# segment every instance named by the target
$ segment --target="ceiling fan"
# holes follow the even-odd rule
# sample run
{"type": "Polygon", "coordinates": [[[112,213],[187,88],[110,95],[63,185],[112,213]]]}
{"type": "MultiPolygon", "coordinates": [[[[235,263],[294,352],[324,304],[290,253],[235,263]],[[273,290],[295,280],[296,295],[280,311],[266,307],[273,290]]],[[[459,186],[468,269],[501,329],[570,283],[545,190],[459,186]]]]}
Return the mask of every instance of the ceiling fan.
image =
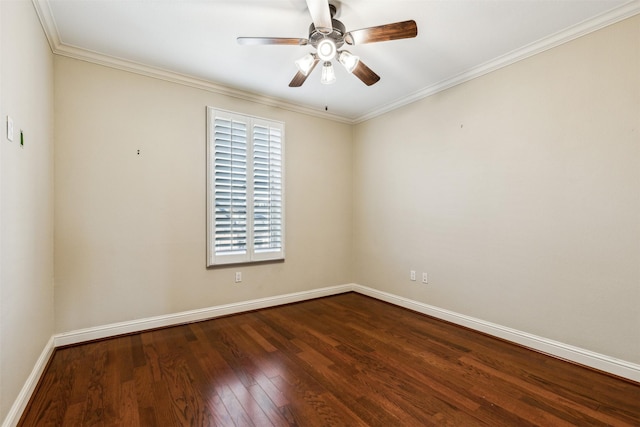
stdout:
{"type": "Polygon", "coordinates": [[[323,60],[321,83],[328,84],[335,82],[335,74],[331,60],[337,59],[347,70],[369,86],[379,81],[380,77],[357,57],[346,50],[340,50],[345,44],[354,45],[386,41],[417,37],[417,26],[414,20],[393,23],[346,32],[345,24],[334,18],[338,8],[327,0],[306,0],[312,20],[309,30],[308,38],[254,37],[238,37],[237,42],[242,45],[296,45],[303,46],[310,45],[316,49],[316,53],[309,53],[295,62],[299,70],[290,83],[289,87],[300,87],[305,81],[319,62],[323,60]]]}

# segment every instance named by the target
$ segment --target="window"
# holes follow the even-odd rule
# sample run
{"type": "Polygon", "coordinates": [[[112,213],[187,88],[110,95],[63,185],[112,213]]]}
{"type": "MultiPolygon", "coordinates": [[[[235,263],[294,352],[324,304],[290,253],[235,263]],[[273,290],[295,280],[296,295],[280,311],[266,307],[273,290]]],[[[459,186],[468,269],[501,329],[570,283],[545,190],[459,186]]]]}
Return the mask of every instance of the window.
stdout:
{"type": "Polygon", "coordinates": [[[215,109],[208,107],[207,112],[208,140],[207,145],[207,266],[284,259],[284,124],[282,123],[215,109]]]}

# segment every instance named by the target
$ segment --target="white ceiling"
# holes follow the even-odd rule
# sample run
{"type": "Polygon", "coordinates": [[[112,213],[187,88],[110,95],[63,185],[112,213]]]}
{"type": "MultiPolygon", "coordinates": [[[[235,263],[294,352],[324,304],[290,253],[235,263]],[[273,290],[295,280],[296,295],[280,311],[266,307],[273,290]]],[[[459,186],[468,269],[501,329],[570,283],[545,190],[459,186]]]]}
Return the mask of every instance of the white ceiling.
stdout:
{"type": "Polygon", "coordinates": [[[416,38],[353,46],[348,49],[381,76],[381,81],[369,88],[336,64],[337,83],[330,85],[320,85],[320,66],[316,68],[301,88],[289,88],[288,84],[296,72],[294,60],[313,50],[310,46],[241,46],[236,43],[237,36],[257,36],[306,38],[311,20],[304,0],[33,0],[52,48],[56,53],[143,73],[253,100],[353,123],[363,120],[549,48],[640,12],[640,0],[341,0],[337,17],[351,30],[411,19],[417,22],[418,34],[416,38]]]}

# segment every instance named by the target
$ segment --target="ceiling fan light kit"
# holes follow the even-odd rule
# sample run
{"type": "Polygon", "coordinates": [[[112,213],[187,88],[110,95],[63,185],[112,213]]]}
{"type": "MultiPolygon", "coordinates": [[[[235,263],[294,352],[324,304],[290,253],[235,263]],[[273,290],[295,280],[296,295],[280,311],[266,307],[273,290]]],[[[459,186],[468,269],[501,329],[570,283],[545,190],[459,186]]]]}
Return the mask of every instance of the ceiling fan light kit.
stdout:
{"type": "Polygon", "coordinates": [[[335,71],[334,71],[332,63],[329,61],[325,61],[323,65],[321,80],[322,85],[323,84],[331,84],[335,82],[336,80],[335,71]]]}
{"type": "Polygon", "coordinates": [[[301,73],[307,76],[314,67],[316,59],[316,55],[312,54],[313,53],[309,53],[301,58],[295,61],[295,64],[301,73]]]}
{"type": "Polygon", "coordinates": [[[310,27],[308,39],[292,38],[257,37],[238,37],[238,43],[244,45],[296,45],[301,46],[310,45],[317,50],[315,54],[310,53],[295,61],[298,71],[290,83],[289,87],[300,87],[311,73],[319,61],[323,61],[321,84],[330,84],[336,81],[332,60],[337,58],[347,71],[355,76],[368,86],[375,85],[381,78],[361,61],[359,57],[345,50],[338,50],[346,43],[351,45],[386,41],[417,37],[417,24],[412,20],[382,25],[348,32],[343,23],[334,18],[337,10],[335,5],[329,4],[328,0],[307,0],[307,4],[312,20],[310,27]]]}
{"type": "Polygon", "coordinates": [[[320,59],[324,61],[331,61],[335,57],[337,49],[336,44],[329,38],[324,38],[318,43],[317,48],[317,54],[320,59]]]}
{"type": "Polygon", "coordinates": [[[357,66],[359,61],[359,57],[350,53],[351,52],[344,50],[346,51],[340,51],[338,55],[338,60],[345,68],[349,73],[353,73],[354,70],[357,66]]]}

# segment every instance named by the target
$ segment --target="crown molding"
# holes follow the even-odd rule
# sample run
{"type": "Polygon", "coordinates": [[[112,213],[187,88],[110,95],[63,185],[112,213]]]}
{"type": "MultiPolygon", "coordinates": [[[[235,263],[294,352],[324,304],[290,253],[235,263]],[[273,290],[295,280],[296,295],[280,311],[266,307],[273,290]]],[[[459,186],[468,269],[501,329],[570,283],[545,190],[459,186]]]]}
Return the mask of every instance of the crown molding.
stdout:
{"type": "Polygon", "coordinates": [[[554,48],[565,43],[626,19],[640,13],[640,0],[632,0],[625,4],[586,21],[580,23],[499,57],[480,65],[469,69],[450,78],[425,88],[370,112],[353,120],[354,124],[363,122],[453,87],[515,63],[535,55],[554,48]]]}
{"type": "Polygon", "coordinates": [[[244,100],[272,107],[277,107],[282,109],[343,123],[352,124],[352,120],[334,114],[321,112],[321,111],[272,97],[233,88],[195,77],[119,58],[68,45],[62,45],[53,52],[58,55],[80,60],[165,81],[182,85],[226,96],[244,100]]]}
{"type": "Polygon", "coordinates": [[[59,32],[49,4],[48,0],[31,0],[46,37],[51,50],[54,54],[58,46],[62,45],[59,35],[59,32]]]}
{"type": "Polygon", "coordinates": [[[352,124],[353,120],[341,116],[285,101],[284,100],[234,88],[196,77],[108,55],[66,44],[61,39],[48,0],[31,0],[43,28],[51,49],[54,54],[88,62],[161,80],[244,100],[273,107],[348,124],[352,124]]]}
{"type": "Polygon", "coordinates": [[[248,101],[347,124],[358,124],[476,78],[512,64],[633,16],[640,13],[640,0],[631,0],[623,5],[557,33],[537,41],[430,86],[426,87],[356,118],[348,118],[256,93],[241,90],[199,78],[111,56],[69,45],[62,42],[48,0],[32,0],[35,9],[53,53],[59,55],[142,75],[203,90],[248,101]]]}

